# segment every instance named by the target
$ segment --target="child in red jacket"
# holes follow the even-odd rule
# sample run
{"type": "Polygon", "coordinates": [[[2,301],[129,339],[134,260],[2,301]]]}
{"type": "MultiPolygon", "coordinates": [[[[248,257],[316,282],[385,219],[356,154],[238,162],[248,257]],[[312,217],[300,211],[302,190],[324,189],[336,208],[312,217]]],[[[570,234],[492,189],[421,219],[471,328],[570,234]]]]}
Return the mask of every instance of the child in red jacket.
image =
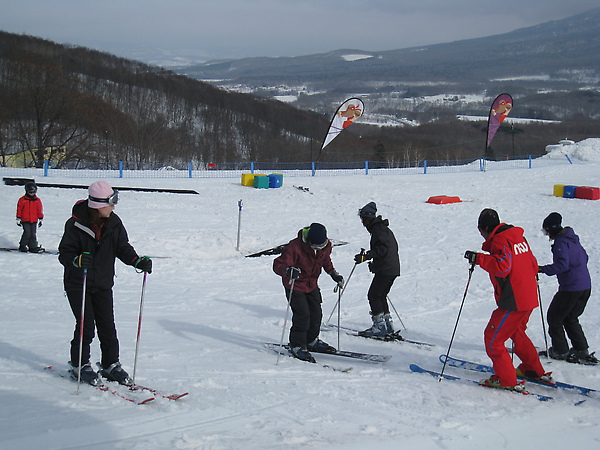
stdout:
{"type": "Polygon", "coordinates": [[[18,200],[16,215],[16,223],[23,228],[23,233],[19,245],[19,251],[24,252],[41,253],[45,250],[37,243],[37,228],[42,226],[43,212],[43,207],[41,199],[36,195],[37,191],[37,185],[33,182],[29,182],[25,184],[25,192],[27,193],[18,200]]]}

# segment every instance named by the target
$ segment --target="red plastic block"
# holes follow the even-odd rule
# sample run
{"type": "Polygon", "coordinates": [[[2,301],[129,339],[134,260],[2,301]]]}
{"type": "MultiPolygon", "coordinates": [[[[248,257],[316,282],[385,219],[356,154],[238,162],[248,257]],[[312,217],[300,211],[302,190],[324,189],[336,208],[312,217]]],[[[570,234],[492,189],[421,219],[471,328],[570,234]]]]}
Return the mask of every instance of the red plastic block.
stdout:
{"type": "Polygon", "coordinates": [[[596,200],[600,199],[600,188],[596,187],[582,186],[578,186],[575,190],[575,198],[581,199],[596,200]]]}
{"type": "Polygon", "coordinates": [[[427,201],[427,203],[440,204],[456,203],[461,202],[460,198],[456,196],[453,196],[441,195],[439,196],[434,196],[430,197],[427,201]]]}

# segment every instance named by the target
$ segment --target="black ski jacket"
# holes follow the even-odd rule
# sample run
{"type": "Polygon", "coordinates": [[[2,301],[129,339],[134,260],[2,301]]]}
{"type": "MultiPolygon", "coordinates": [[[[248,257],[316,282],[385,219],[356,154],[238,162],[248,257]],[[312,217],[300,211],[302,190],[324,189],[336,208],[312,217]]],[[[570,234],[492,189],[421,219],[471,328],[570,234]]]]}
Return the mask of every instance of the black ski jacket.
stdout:
{"type": "Polygon", "coordinates": [[[114,284],[115,266],[115,261],[117,257],[124,263],[128,265],[134,265],[139,256],[129,243],[127,233],[120,218],[113,212],[100,231],[98,237],[92,229],[89,217],[87,199],[75,204],[72,211],[72,217],[66,222],[64,233],[59,245],[59,261],[64,267],[64,287],[66,291],[81,289],[83,284],[83,269],[73,266],[73,260],[85,250],[93,256],[93,266],[88,269],[86,287],[91,293],[112,288],[114,284]]]}
{"type": "Polygon", "coordinates": [[[393,232],[388,228],[389,222],[387,219],[382,219],[382,216],[378,216],[366,227],[371,235],[369,255],[372,259],[369,265],[370,271],[376,274],[391,276],[400,276],[400,263],[398,251],[398,245],[393,232]]]}

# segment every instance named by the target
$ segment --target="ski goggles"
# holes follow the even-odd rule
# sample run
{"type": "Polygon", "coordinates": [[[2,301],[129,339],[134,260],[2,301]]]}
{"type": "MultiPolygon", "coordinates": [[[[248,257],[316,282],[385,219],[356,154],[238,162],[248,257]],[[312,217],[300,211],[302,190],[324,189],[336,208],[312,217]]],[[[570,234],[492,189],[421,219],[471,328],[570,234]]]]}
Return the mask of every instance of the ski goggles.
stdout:
{"type": "Polygon", "coordinates": [[[111,195],[106,198],[99,198],[91,196],[89,196],[89,200],[96,202],[102,203],[106,203],[108,205],[113,206],[117,204],[118,202],[118,191],[115,189],[111,195]]]}
{"type": "Polygon", "coordinates": [[[320,250],[326,247],[329,242],[329,240],[327,239],[321,244],[311,244],[311,248],[315,250],[320,250]]]}

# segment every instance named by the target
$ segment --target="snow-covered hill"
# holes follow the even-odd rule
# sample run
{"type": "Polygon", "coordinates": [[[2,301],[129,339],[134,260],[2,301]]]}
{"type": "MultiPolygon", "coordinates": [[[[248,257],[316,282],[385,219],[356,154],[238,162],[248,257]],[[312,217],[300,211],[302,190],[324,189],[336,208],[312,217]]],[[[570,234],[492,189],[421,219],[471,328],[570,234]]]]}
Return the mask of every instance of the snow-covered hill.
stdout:
{"type": "MultiPolygon", "coordinates": [[[[600,281],[599,202],[553,197],[553,184],[600,186],[600,164],[579,152],[571,153],[572,161],[541,168],[430,175],[364,175],[285,179],[283,188],[262,190],[245,187],[230,179],[121,179],[108,181],[120,185],[196,189],[200,195],[122,191],[117,209],[139,254],[157,255],[146,289],[137,381],[170,391],[189,391],[191,395],[175,403],[162,399],[140,407],[85,386],[77,396],[75,384],[45,372],[44,365],[66,365],[74,322],[62,289],[62,269],[55,256],[0,252],[0,447],[4,449],[167,449],[273,449],[294,448],[365,449],[596,448],[600,440],[600,399],[594,397],[575,407],[578,395],[531,388],[556,397],[549,402],[410,373],[409,363],[440,370],[439,355],[446,352],[467,281],[468,267],[463,251],[480,249],[482,241],[475,224],[482,208],[495,208],[503,221],[523,227],[535,254],[542,265],[551,261],[550,244],[540,230],[542,221],[552,210],[562,213],[564,224],[573,226],[589,254],[594,290],[582,322],[592,350],[600,350],[598,285],[600,281]],[[340,335],[341,349],[392,355],[386,364],[374,364],[317,355],[319,361],[354,369],[343,374],[285,357],[275,366],[276,355],[262,347],[263,342],[280,340],[287,305],[279,277],[271,271],[273,257],[245,258],[245,254],[288,242],[301,227],[316,221],[325,224],[331,238],[349,243],[335,248],[332,258],[337,270],[347,277],[354,266],[353,255],[368,244],[369,236],[357,217],[357,209],[374,200],[398,238],[403,273],[389,295],[406,326],[405,337],[435,343],[431,350],[399,343],[385,343],[340,335]],[[458,195],[464,202],[441,206],[424,203],[431,195],[458,195]],[[238,200],[243,199],[240,252],[236,251],[238,200]],[[294,188],[294,183],[310,188],[310,194],[294,188]]],[[[494,306],[491,285],[485,272],[475,269],[450,354],[488,363],[482,340],[483,329],[494,306]]],[[[114,293],[122,363],[132,372],[142,276],[118,261],[114,293]]],[[[55,251],[73,203],[86,195],[82,189],[40,188],[38,193],[44,202],[46,219],[38,234],[42,245],[55,251]]],[[[370,324],[366,294],[371,278],[365,265],[357,267],[342,298],[341,321],[346,326],[365,328],[370,324]]],[[[16,246],[21,230],[14,223],[14,210],[23,187],[0,185],[0,247],[16,246]]],[[[600,369],[542,360],[558,380],[600,389],[600,369]]],[[[320,277],[326,319],[338,298],[327,275],[320,277]]],[[[557,287],[555,278],[541,276],[540,287],[544,315],[557,287]]],[[[530,319],[529,333],[537,346],[545,347],[539,308],[530,319]]],[[[320,337],[337,346],[337,332],[327,331],[320,337]]],[[[600,155],[600,146],[595,139],[584,152],[600,155]]],[[[447,373],[478,379],[478,375],[447,368],[447,373]]],[[[97,342],[92,357],[99,358],[97,342]]],[[[78,184],[96,181],[78,179],[78,184]]]]}

